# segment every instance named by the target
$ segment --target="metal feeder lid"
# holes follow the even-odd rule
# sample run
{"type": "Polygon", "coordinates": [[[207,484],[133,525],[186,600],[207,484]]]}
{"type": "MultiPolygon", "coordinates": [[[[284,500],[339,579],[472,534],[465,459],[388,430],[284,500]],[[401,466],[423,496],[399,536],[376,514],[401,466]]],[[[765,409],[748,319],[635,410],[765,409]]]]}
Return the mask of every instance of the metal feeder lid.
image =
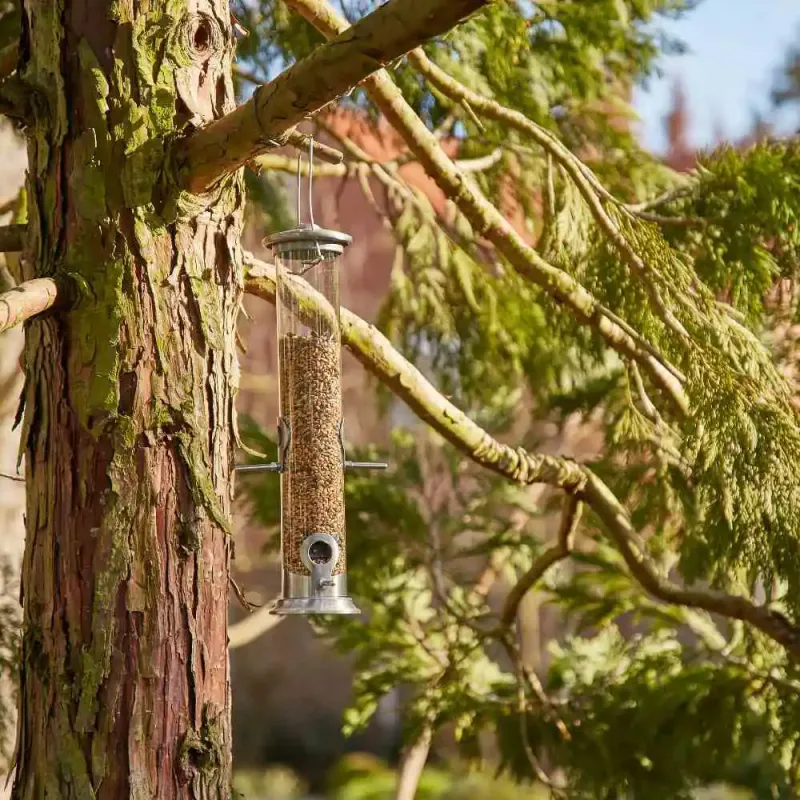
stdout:
{"type": "Polygon", "coordinates": [[[320,252],[326,256],[334,256],[342,254],[345,248],[352,243],[352,237],[345,233],[333,230],[325,229],[312,223],[303,223],[296,228],[280,232],[263,239],[264,245],[270,247],[279,254],[300,253],[303,258],[307,252],[320,252]]]}

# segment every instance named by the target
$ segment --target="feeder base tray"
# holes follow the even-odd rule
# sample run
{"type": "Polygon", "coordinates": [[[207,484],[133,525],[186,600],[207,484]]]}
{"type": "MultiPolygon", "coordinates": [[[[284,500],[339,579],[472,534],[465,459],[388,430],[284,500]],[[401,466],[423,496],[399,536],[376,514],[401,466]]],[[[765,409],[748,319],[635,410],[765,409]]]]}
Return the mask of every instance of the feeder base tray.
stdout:
{"type": "Polygon", "coordinates": [[[277,602],[270,612],[275,615],[356,615],[361,613],[351,598],[346,596],[334,597],[281,598],[277,602]]]}

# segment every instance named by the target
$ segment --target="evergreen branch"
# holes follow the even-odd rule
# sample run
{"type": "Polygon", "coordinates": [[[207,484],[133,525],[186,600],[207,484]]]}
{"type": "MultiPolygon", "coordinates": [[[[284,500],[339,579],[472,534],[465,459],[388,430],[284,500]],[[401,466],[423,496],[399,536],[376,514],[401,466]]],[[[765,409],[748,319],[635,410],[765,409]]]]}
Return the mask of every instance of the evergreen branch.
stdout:
{"type": "MultiPolygon", "coordinates": [[[[405,100],[400,90],[385,71],[381,70],[370,76],[364,84],[373,102],[404,139],[411,150],[444,192],[456,205],[470,222],[475,232],[490,241],[519,274],[542,288],[555,299],[570,308],[576,318],[592,327],[612,349],[638,362],[680,410],[685,413],[688,409],[688,400],[680,383],[660,359],[654,357],[640,335],[632,335],[610,317],[592,294],[569,274],[549,263],[530,247],[499,210],[484,197],[440,147],[440,143],[405,100]]],[[[286,0],[288,5],[330,39],[348,28],[348,23],[324,0],[286,0]]]]}
{"type": "Polygon", "coordinates": [[[427,39],[445,33],[472,13],[488,4],[491,0],[390,0],[332,41],[314,51],[310,56],[295,64],[270,83],[260,86],[247,102],[178,143],[176,156],[179,178],[183,188],[195,193],[206,192],[224,178],[264,151],[287,141],[287,133],[301,121],[346,93],[372,73],[390,63],[427,39]]]}
{"type": "Polygon", "coordinates": [[[22,250],[24,245],[24,239],[27,229],[27,225],[17,224],[0,226],[0,252],[18,252],[22,250]]]}
{"type": "MultiPolygon", "coordinates": [[[[728,618],[746,622],[782,646],[794,657],[800,657],[800,629],[778,612],[754,603],[745,597],[708,589],[686,589],[664,578],[647,555],[627,511],[610,489],[590,469],[566,458],[536,453],[499,442],[442,395],[415,366],[408,362],[376,328],[347,309],[341,308],[342,341],[359,362],[385,385],[420,418],[457,449],[478,464],[519,484],[544,483],[566,491],[585,503],[604,524],[610,538],[623,557],[632,575],[649,594],[667,604],[697,608],[728,618]]],[[[274,304],[276,287],[275,268],[245,252],[244,261],[250,272],[245,290],[274,304]]],[[[312,312],[323,299],[305,281],[297,280],[293,284],[299,309],[312,312]]]]}
{"type": "Polygon", "coordinates": [[[688,338],[687,331],[664,302],[658,290],[649,280],[649,268],[627,239],[603,206],[599,195],[607,197],[618,205],[622,206],[601,184],[588,167],[551,133],[518,111],[506,107],[473,91],[456,80],[428,58],[422,49],[418,48],[408,54],[408,59],[438,90],[457,103],[467,102],[487,117],[500,122],[527,135],[545,149],[568,174],[586,202],[598,226],[613,243],[631,269],[643,279],[653,301],[664,323],[681,338],[688,338]]]}
{"type": "Polygon", "coordinates": [[[61,285],[51,278],[37,278],[25,282],[4,293],[0,294],[0,333],[40,314],[54,306],[61,303],[65,294],[61,285]]]}
{"type": "Polygon", "coordinates": [[[626,510],[605,484],[592,471],[586,470],[587,482],[579,495],[603,522],[615,547],[621,554],[633,576],[649,594],[667,604],[696,608],[728,618],[746,622],[782,646],[795,658],[800,658],[800,629],[780,613],[765,606],[756,604],[744,596],[725,593],[717,590],[683,588],[663,577],[644,551],[626,510]]]}
{"type": "Polygon", "coordinates": [[[565,497],[563,514],[556,543],[539,555],[529,569],[519,579],[507,596],[500,617],[500,626],[509,627],[515,620],[521,603],[526,594],[530,591],[553,565],[569,557],[573,549],[574,536],[582,514],[582,503],[575,494],[569,494],[565,497]]]}

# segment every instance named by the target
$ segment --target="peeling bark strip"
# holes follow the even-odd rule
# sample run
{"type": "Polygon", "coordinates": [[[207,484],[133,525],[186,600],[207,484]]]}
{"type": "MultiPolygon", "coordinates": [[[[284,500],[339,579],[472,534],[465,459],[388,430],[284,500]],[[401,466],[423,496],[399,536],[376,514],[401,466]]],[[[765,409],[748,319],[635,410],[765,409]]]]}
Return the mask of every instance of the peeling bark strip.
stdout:
{"type": "Polygon", "coordinates": [[[31,320],[27,329],[24,445],[28,489],[26,554],[23,569],[24,635],[16,800],[228,799],[230,792],[230,728],[227,620],[234,401],[238,375],[234,337],[243,281],[239,241],[244,197],[241,179],[233,176],[200,202],[170,184],[166,154],[172,137],[234,109],[230,72],[233,44],[227,0],[26,0],[20,76],[41,99],[29,138],[29,273],[23,279],[72,278],[80,289],[80,305],[31,320]]]}
{"type": "Polygon", "coordinates": [[[473,12],[489,4],[493,0],[391,0],[272,81],[256,90],[252,98],[233,113],[188,137],[179,150],[178,161],[181,178],[186,189],[197,193],[206,191],[222,178],[272,146],[271,140],[279,142],[292,127],[352,88],[365,78],[428,39],[446,32],[473,12]]]}

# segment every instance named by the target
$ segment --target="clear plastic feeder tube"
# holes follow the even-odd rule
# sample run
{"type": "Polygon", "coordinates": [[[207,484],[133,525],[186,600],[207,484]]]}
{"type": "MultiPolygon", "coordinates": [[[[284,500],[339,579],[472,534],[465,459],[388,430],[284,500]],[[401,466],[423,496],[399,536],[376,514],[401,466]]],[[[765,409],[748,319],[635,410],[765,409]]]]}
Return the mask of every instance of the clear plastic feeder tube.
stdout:
{"type": "Polygon", "coordinates": [[[359,613],[347,594],[345,537],[344,458],[341,436],[342,413],[339,278],[340,257],[351,239],[345,234],[309,225],[275,235],[267,242],[273,249],[277,272],[277,294],[280,436],[284,453],[281,477],[281,540],[283,575],[283,595],[274,612],[281,614],[302,613],[359,613]]]}

